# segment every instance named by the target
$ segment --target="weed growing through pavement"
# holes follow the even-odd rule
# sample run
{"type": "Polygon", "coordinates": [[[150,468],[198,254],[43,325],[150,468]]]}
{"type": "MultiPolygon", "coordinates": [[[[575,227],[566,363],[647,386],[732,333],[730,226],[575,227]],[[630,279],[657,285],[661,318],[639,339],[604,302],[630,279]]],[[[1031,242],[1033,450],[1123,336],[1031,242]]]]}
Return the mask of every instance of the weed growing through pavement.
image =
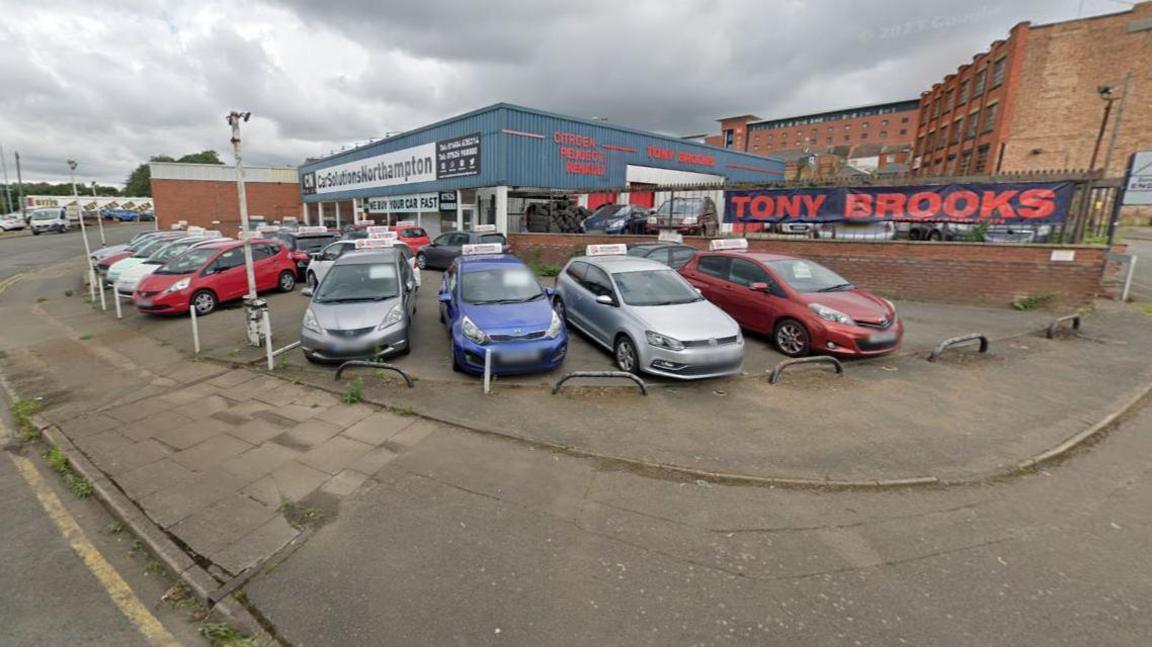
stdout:
{"type": "Polygon", "coordinates": [[[146,561],[145,568],[145,573],[148,575],[161,575],[165,573],[165,568],[162,562],[154,558],[150,558],[146,561]]]}
{"type": "Polygon", "coordinates": [[[363,398],[363,380],[359,376],[349,382],[348,388],[341,400],[346,404],[353,404],[361,402],[363,398]]]}
{"type": "Polygon", "coordinates": [[[122,523],[118,521],[114,521],[105,526],[105,531],[109,534],[114,535],[118,535],[122,533],[124,529],[124,527],[122,523]]]}
{"type": "Polygon", "coordinates": [[[394,414],[401,416],[412,416],[416,415],[416,411],[410,407],[397,407],[392,410],[394,414]]]}
{"type": "Polygon", "coordinates": [[[65,454],[57,446],[52,446],[45,455],[48,461],[49,467],[55,472],[62,474],[70,471],[68,460],[65,454]]]}
{"type": "Polygon", "coordinates": [[[94,489],[92,483],[88,480],[69,471],[64,474],[65,483],[74,496],[81,499],[87,498],[93,493],[94,489]]]}
{"type": "Polygon", "coordinates": [[[1043,293],[1045,294],[1032,295],[1014,300],[1010,305],[1016,310],[1023,311],[1027,311],[1035,309],[1045,304],[1054,299],[1056,295],[1052,293],[1043,293]]]}
{"type": "Polygon", "coordinates": [[[72,297],[74,293],[73,290],[69,289],[64,292],[65,297],[72,297]]]}
{"type": "Polygon", "coordinates": [[[241,351],[240,352],[240,348],[237,347],[232,349],[227,353],[231,357],[235,357],[239,355],[241,351]]]}
{"type": "Polygon", "coordinates": [[[89,480],[78,475],[73,471],[66,454],[53,444],[45,454],[46,458],[51,469],[62,476],[66,486],[77,498],[84,499],[93,494],[93,486],[89,480]]]}
{"type": "Polygon", "coordinates": [[[46,297],[37,297],[36,302],[38,303],[42,303],[47,301],[49,299],[46,297]]]}
{"type": "Polygon", "coordinates": [[[297,503],[285,500],[281,504],[279,508],[288,523],[294,528],[301,529],[308,527],[318,527],[324,521],[324,513],[319,508],[308,506],[302,506],[297,503]]]}
{"type": "Polygon", "coordinates": [[[1152,303],[1144,303],[1137,306],[1145,315],[1152,316],[1152,303]]]}
{"type": "Polygon", "coordinates": [[[206,622],[200,628],[201,635],[214,647],[255,647],[256,643],[248,636],[226,623],[216,622],[206,622]]]}
{"type": "Polygon", "coordinates": [[[141,539],[137,538],[138,539],[134,539],[130,550],[130,554],[133,554],[141,552],[145,549],[145,544],[141,539]]]}
{"type": "Polygon", "coordinates": [[[91,340],[93,336],[94,335],[88,334],[86,334],[79,337],[80,340],[83,341],[91,340]]]}
{"type": "Polygon", "coordinates": [[[38,402],[34,400],[25,398],[18,398],[10,404],[10,411],[22,440],[29,441],[39,437],[39,431],[31,419],[37,412],[39,408],[38,402]]]}

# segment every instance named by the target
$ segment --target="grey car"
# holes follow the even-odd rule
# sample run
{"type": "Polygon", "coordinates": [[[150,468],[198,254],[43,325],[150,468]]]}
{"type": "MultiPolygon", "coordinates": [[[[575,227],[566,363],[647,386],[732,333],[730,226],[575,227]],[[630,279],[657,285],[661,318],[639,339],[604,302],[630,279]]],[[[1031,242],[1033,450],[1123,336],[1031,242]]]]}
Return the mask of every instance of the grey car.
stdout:
{"type": "Polygon", "coordinates": [[[571,259],[557,279],[554,307],[569,324],[612,353],[616,364],[624,372],[645,372],[680,379],[710,378],[740,373],[743,364],[744,342],[737,321],[703,298],[677,271],[655,260],[619,255],[615,256],[584,256],[571,259]]]}
{"type": "Polygon", "coordinates": [[[301,346],[306,358],[316,362],[379,358],[408,353],[410,349],[410,328],[416,305],[416,287],[410,266],[401,253],[392,249],[373,249],[346,253],[335,262],[311,294],[312,300],[304,315],[301,333],[301,346]]]}
{"type": "Polygon", "coordinates": [[[503,234],[492,232],[448,232],[438,236],[430,243],[420,248],[416,255],[417,266],[423,269],[447,269],[456,258],[461,255],[463,246],[467,244],[500,243],[504,246],[504,253],[510,253],[511,248],[503,234]]]}

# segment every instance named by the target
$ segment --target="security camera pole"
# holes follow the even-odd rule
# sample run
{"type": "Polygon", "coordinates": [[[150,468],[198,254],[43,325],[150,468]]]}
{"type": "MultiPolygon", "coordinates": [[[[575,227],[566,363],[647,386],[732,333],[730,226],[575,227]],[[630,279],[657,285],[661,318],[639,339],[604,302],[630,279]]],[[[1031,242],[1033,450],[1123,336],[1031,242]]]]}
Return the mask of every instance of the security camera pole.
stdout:
{"type": "Polygon", "coordinates": [[[247,327],[249,342],[255,346],[261,346],[260,320],[266,304],[257,298],[251,247],[245,184],[245,175],[242,162],[240,130],[241,121],[247,122],[251,116],[250,112],[231,111],[225,118],[232,130],[231,142],[233,146],[236,165],[237,186],[239,205],[241,235],[244,240],[243,250],[248,289],[245,301],[248,310],[247,327]]]}
{"type": "Polygon", "coordinates": [[[93,265],[89,243],[87,238],[83,215],[80,205],[75,178],[75,171],[78,165],[76,161],[72,160],[66,160],[70,170],[72,189],[77,208],[85,251],[85,258],[87,262],[89,270],[90,292],[94,303],[96,297],[95,292],[97,288],[96,282],[98,279],[93,265]]]}
{"type": "Polygon", "coordinates": [[[3,150],[3,146],[0,144],[0,169],[2,169],[3,177],[3,181],[5,185],[6,196],[6,202],[5,215],[8,213],[14,213],[14,209],[15,205],[12,202],[12,192],[7,171],[6,159],[3,150]]]}
{"type": "Polygon", "coordinates": [[[107,245],[102,224],[103,218],[98,207],[97,196],[97,184],[94,179],[91,184],[92,194],[94,199],[93,204],[96,208],[97,219],[102,247],[107,245]]]}

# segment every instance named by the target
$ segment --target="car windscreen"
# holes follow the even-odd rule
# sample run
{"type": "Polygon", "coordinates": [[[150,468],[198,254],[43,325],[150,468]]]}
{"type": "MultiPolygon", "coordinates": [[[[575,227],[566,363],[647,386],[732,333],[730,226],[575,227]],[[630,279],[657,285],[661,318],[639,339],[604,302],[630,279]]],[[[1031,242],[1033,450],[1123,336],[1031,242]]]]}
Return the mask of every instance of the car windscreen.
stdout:
{"type": "Polygon", "coordinates": [[[613,274],[622,300],[627,304],[633,306],[654,306],[690,303],[703,299],[688,282],[670,268],[621,272],[613,274]]]}
{"type": "Polygon", "coordinates": [[[156,250],[154,250],[152,254],[148,256],[147,262],[160,262],[165,261],[179,255],[193,245],[195,241],[186,242],[182,241],[171,243],[156,250]]]}
{"type": "Polygon", "coordinates": [[[503,234],[486,234],[478,236],[478,243],[497,243],[506,244],[506,239],[503,234]]]}
{"type": "Polygon", "coordinates": [[[622,205],[613,204],[602,206],[593,213],[593,217],[602,218],[612,218],[626,215],[626,211],[622,213],[627,205],[622,205]]]}
{"type": "Polygon", "coordinates": [[[54,210],[49,211],[41,211],[33,212],[30,218],[32,220],[52,220],[57,218],[59,214],[54,210]]]}
{"type": "Polygon", "coordinates": [[[780,279],[799,292],[805,293],[826,292],[851,289],[853,286],[850,282],[831,270],[813,262],[800,259],[771,261],[769,265],[780,279]]]}
{"type": "Polygon", "coordinates": [[[526,267],[520,266],[476,270],[462,272],[460,276],[461,288],[461,297],[465,302],[474,304],[519,303],[545,298],[545,294],[540,286],[534,273],[526,267]]]}
{"type": "Polygon", "coordinates": [[[670,202],[666,202],[661,205],[659,212],[663,214],[668,214],[670,209],[674,214],[695,214],[702,209],[703,202],[703,198],[676,198],[670,202]]]}
{"type": "Polygon", "coordinates": [[[313,297],[314,303],[330,303],[379,301],[396,297],[399,293],[399,283],[396,265],[392,263],[352,263],[354,264],[335,265],[328,271],[313,297]]]}
{"type": "Polygon", "coordinates": [[[310,253],[318,251],[332,242],[337,240],[337,236],[316,236],[314,237],[296,237],[295,249],[299,251],[310,253]]]}
{"type": "Polygon", "coordinates": [[[400,230],[399,237],[406,238],[418,238],[427,236],[427,233],[424,229],[416,227],[418,228],[411,228],[400,230]]]}
{"type": "Polygon", "coordinates": [[[151,239],[137,246],[132,256],[138,258],[148,258],[153,252],[157,251],[162,247],[171,241],[166,239],[157,238],[151,239]]]}
{"type": "Polygon", "coordinates": [[[216,249],[209,249],[193,249],[169,261],[155,272],[157,274],[170,274],[175,275],[192,273],[198,270],[220,250],[216,249]]]}

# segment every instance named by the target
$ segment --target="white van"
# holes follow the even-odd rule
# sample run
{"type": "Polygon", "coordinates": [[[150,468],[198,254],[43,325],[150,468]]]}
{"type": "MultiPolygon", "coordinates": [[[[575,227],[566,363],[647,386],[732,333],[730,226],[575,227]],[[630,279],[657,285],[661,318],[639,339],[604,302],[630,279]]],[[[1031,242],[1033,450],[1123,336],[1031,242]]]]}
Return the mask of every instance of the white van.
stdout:
{"type": "Polygon", "coordinates": [[[54,232],[63,233],[69,230],[70,224],[64,207],[49,207],[35,209],[28,212],[29,220],[29,224],[33,234],[37,235],[48,232],[54,232]]]}

